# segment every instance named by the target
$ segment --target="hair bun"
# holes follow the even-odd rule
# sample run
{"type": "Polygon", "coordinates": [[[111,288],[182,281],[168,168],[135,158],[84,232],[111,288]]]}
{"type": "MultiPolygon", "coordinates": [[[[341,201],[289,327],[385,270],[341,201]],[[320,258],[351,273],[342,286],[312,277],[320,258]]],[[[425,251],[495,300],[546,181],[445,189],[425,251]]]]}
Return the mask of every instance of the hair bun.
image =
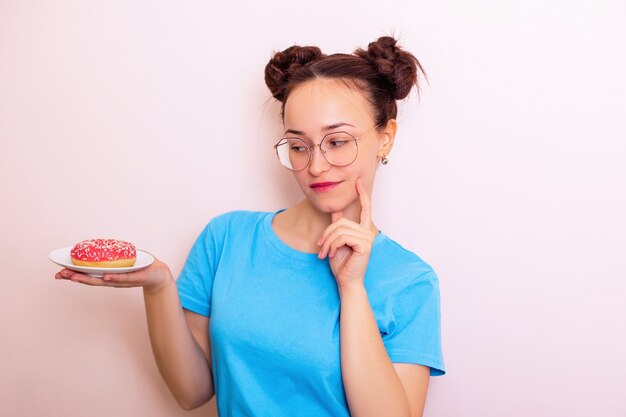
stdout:
{"type": "Polygon", "coordinates": [[[423,75],[424,72],[418,60],[410,53],[402,49],[397,45],[397,41],[392,37],[384,36],[369,44],[367,50],[361,49],[357,49],[354,54],[370,62],[372,65],[385,81],[388,86],[391,97],[396,100],[400,100],[406,98],[413,87],[418,85],[418,69],[423,75]]]}
{"type": "Polygon", "coordinates": [[[298,45],[287,48],[281,52],[276,52],[265,67],[265,82],[274,97],[279,101],[284,102],[286,87],[291,76],[308,63],[321,58],[324,56],[319,48],[314,46],[296,46],[298,45]]]}

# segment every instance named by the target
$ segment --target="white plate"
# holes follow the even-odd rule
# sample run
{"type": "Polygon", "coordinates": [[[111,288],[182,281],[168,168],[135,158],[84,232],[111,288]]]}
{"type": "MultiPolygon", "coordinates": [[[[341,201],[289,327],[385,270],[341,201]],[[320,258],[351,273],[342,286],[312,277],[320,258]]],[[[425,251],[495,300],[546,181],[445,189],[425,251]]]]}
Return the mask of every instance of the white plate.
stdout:
{"type": "Polygon", "coordinates": [[[70,251],[74,247],[66,247],[54,250],[49,254],[49,258],[52,262],[69,269],[96,277],[101,277],[106,273],[124,273],[136,271],[147,267],[154,262],[154,257],[147,253],[139,250],[136,251],[136,262],[132,267],[114,268],[106,268],[90,267],[74,265],[71,261],[70,251]]]}

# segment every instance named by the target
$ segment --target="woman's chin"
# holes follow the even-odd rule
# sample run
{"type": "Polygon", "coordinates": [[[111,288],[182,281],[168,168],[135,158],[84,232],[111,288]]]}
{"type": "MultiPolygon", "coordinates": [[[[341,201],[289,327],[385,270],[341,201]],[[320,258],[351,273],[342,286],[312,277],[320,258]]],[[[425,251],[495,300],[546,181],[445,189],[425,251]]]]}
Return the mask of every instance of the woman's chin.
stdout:
{"type": "Polygon", "coordinates": [[[330,214],[337,211],[344,210],[342,209],[346,206],[337,202],[333,202],[327,201],[323,202],[309,199],[308,202],[311,207],[315,210],[321,213],[330,214]]]}
{"type": "Polygon", "coordinates": [[[355,200],[351,201],[338,201],[317,201],[311,202],[314,207],[320,212],[330,214],[341,211],[344,212],[352,206],[355,202],[355,200]]]}

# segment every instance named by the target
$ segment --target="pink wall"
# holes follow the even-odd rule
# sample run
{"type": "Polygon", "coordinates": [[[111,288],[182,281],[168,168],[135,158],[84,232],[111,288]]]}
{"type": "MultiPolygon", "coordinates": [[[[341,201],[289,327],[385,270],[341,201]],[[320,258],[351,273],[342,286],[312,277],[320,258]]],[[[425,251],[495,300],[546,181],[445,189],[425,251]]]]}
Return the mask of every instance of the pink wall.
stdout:
{"type": "Polygon", "coordinates": [[[234,2],[225,2],[218,11],[210,2],[72,1],[57,2],[4,0],[0,2],[0,256],[5,284],[0,294],[0,414],[8,416],[216,416],[213,403],[189,414],[179,409],[159,377],[149,347],[140,290],[95,289],[52,280],[56,267],[46,259],[50,250],[90,237],[109,236],[127,239],[164,259],[177,274],[196,235],[212,216],[231,209],[274,210],[297,200],[295,187],[274,161],[271,147],[277,131],[277,110],[263,84],[263,67],[272,51],[298,43],[314,43],[331,52],[351,50],[393,30],[420,57],[430,76],[419,103],[415,96],[402,107],[396,148],[378,178],[373,214],[380,228],[433,264],[441,276],[444,352],[449,375],[432,380],[426,417],[626,416],[626,359],[626,268],[623,261],[626,244],[626,156],[624,26],[624,2],[462,1],[425,2],[399,1],[389,8],[376,3],[323,1],[296,6],[273,0],[249,4],[245,16],[234,2]]]}

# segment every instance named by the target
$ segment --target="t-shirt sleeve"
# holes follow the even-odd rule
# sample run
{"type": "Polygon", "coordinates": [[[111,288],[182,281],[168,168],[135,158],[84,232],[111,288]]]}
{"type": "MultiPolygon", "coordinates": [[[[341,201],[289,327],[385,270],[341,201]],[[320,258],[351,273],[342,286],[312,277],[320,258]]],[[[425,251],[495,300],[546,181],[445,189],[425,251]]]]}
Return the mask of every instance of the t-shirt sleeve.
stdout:
{"type": "Polygon", "coordinates": [[[441,346],[439,281],[435,272],[431,270],[420,275],[410,284],[399,293],[394,303],[392,314],[392,325],[387,334],[383,336],[383,341],[392,362],[397,363],[408,363],[424,365],[431,368],[430,375],[436,376],[445,374],[445,370],[441,346]]]}
{"type": "Polygon", "coordinates": [[[211,316],[211,300],[216,261],[218,255],[213,228],[211,223],[208,224],[196,240],[190,251],[187,259],[176,283],[183,308],[204,316],[211,316]]]}

